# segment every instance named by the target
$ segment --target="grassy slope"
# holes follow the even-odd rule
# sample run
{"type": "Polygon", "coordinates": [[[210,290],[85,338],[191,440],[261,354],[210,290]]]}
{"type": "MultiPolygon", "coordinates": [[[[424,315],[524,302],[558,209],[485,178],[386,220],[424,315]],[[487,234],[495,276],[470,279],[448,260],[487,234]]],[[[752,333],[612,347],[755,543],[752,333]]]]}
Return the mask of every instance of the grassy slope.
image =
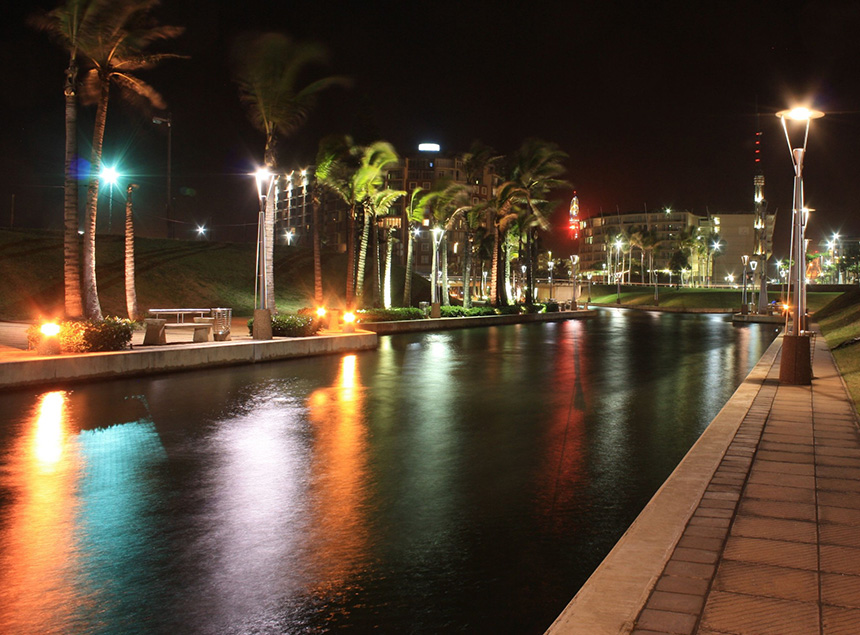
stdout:
{"type": "MultiPolygon", "coordinates": [[[[235,315],[250,315],[253,310],[254,297],[255,245],[242,243],[221,243],[156,239],[137,239],[135,244],[137,297],[140,310],[171,307],[232,307],[235,315]]],[[[61,315],[63,306],[62,265],[62,236],[54,232],[0,230],[0,319],[28,319],[61,315]]],[[[275,256],[276,301],[280,311],[290,311],[313,304],[313,265],[310,250],[277,246],[275,256]]],[[[106,315],[126,316],[124,280],[124,243],[121,236],[99,236],[97,240],[97,277],[101,306],[106,315]]],[[[327,306],[342,306],[346,261],[344,254],[327,254],[323,260],[323,279],[327,306]]],[[[404,270],[395,266],[392,277],[394,299],[402,297],[404,270]]],[[[416,276],[415,302],[429,295],[429,282],[416,276]]]]}
{"type": "MultiPolygon", "coordinates": [[[[687,288],[671,289],[659,287],[659,306],[674,308],[707,308],[740,310],[742,299],[742,289],[707,289],[687,288]]],[[[621,305],[646,306],[654,304],[654,287],[622,286],[621,293],[621,305]]],[[[841,295],[839,292],[807,292],[808,310],[813,313],[841,295]]],[[[616,287],[612,285],[592,285],[592,301],[598,303],[614,304],[616,300],[616,287]]],[[[781,294],[777,291],[769,292],[769,300],[779,300],[781,294]]]]}
{"type": "Polygon", "coordinates": [[[820,311],[816,317],[818,323],[824,335],[851,394],[856,407],[860,410],[860,342],[836,349],[841,344],[860,337],[860,289],[845,294],[820,311]]]}

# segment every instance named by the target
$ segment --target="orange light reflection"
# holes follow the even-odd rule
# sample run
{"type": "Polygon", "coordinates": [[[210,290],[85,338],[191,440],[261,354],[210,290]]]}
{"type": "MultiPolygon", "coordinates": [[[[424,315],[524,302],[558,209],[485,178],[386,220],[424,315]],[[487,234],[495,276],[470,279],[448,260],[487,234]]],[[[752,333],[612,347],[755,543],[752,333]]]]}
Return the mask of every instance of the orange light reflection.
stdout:
{"type": "Polygon", "coordinates": [[[0,475],[3,487],[11,492],[11,503],[7,509],[6,522],[0,526],[0,630],[7,632],[42,632],[46,623],[61,631],[66,627],[71,629],[75,613],[86,600],[71,586],[79,566],[75,542],[76,513],[75,492],[81,469],[78,449],[68,425],[66,392],[57,391],[43,394],[24,432],[10,452],[5,469],[0,475]]]}
{"type": "Polygon", "coordinates": [[[315,441],[314,457],[312,466],[314,535],[311,551],[317,580],[325,580],[325,588],[318,588],[317,593],[323,593],[344,588],[351,575],[362,569],[367,556],[369,532],[365,516],[367,472],[367,428],[362,413],[364,391],[360,385],[355,355],[347,355],[342,360],[336,386],[316,390],[308,398],[309,416],[314,427],[315,441]]]}

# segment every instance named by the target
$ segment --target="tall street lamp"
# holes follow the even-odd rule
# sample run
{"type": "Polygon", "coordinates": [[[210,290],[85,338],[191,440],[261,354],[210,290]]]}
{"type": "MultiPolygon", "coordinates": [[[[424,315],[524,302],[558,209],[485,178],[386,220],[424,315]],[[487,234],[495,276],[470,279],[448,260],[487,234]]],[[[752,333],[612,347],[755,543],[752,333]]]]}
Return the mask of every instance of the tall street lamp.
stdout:
{"type": "Polygon", "coordinates": [[[440,303],[438,286],[439,268],[439,249],[445,230],[440,227],[435,227],[432,229],[433,245],[433,251],[431,295],[431,305],[434,305],[433,311],[436,311],[435,305],[440,303]]]}
{"type": "Polygon", "coordinates": [[[778,112],[785,134],[794,170],[792,230],[791,235],[791,257],[794,269],[789,281],[790,310],[793,320],[784,337],[780,371],[780,383],[808,385],[812,381],[810,338],[806,328],[806,304],[805,255],[806,249],[804,236],[807,217],[804,207],[802,172],[811,120],[823,117],[824,113],[804,107],[798,107],[793,109],[778,112]],[[788,126],[788,119],[803,124],[803,141],[801,147],[792,147],[788,126]],[[793,282],[794,292],[790,289],[793,282]]]}
{"type": "Polygon", "coordinates": [[[747,270],[750,263],[750,259],[749,255],[742,255],[741,258],[743,266],[743,280],[742,303],[742,308],[741,313],[745,315],[748,311],[747,290],[747,270]]]}
{"type": "Polygon", "coordinates": [[[591,287],[593,274],[590,270],[586,275],[588,282],[588,293],[587,302],[590,304],[592,300],[591,291],[591,287]]]}
{"type": "Polygon", "coordinates": [[[621,240],[616,240],[615,244],[616,252],[616,270],[615,274],[617,287],[617,296],[616,303],[620,305],[621,278],[623,274],[623,269],[619,270],[618,265],[620,258],[622,244],[621,240]]]}
{"type": "Polygon", "coordinates": [[[167,128],[167,193],[165,209],[165,215],[167,227],[167,238],[175,238],[175,228],[172,221],[172,119],[172,114],[168,112],[166,117],[160,117],[156,116],[151,119],[153,123],[159,125],[164,124],[167,128]]]}
{"type": "Polygon", "coordinates": [[[118,181],[120,175],[119,174],[115,167],[102,166],[100,173],[100,178],[109,188],[109,208],[107,232],[111,234],[112,228],[112,212],[113,192],[114,186],[118,181]]]}
{"type": "Polygon", "coordinates": [[[268,276],[266,268],[266,255],[267,249],[265,216],[266,204],[274,183],[275,175],[266,168],[259,168],[255,174],[258,189],[259,207],[256,258],[255,285],[255,304],[253,328],[253,339],[264,340],[272,339],[271,316],[271,308],[268,304],[267,290],[268,286],[268,276]]]}

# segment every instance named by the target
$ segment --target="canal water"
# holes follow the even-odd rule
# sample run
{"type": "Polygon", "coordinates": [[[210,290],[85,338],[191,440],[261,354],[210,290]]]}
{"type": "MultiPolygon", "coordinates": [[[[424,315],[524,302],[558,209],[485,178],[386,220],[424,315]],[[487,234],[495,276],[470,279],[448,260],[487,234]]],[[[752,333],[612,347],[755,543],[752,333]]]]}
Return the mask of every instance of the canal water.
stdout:
{"type": "Polygon", "coordinates": [[[541,633],[553,621],[684,455],[776,335],[772,325],[733,326],[726,317],[601,310],[596,319],[382,337],[378,351],[82,385],[69,389],[0,394],[0,633],[316,633],[334,631],[398,633],[541,633]]]}

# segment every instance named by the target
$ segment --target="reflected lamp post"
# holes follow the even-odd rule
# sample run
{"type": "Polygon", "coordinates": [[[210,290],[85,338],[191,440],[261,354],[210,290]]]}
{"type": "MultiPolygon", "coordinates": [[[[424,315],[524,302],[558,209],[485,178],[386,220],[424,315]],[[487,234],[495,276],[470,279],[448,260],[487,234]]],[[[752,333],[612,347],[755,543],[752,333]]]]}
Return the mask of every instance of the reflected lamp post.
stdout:
{"type": "Polygon", "coordinates": [[[806,152],[810,123],[814,119],[823,117],[824,113],[803,107],[777,112],[784,130],[794,170],[791,245],[791,258],[793,262],[793,276],[789,276],[789,284],[790,312],[792,316],[791,328],[786,325],[780,369],[780,383],[807,385],[811,383],[811,361],[810,338],[806,330],[806,286],[805,267],[806,259],[805,228],[808,216],[803,204],[804,198],[802,173],[806,152]],[[793,147],[788,126],[788,120],[801,123],[803,128],[803,140],[801,147],[793,147]],[[795,287],[792,294],[792,283],[795,287]]]}
{"type": "Polygon", "coordinates": [[[275,175],[266,168],[259,168],[255,174],[258,191],[259,207],[256,255],[255,290],[255,306],[252,339],[267,340],[272,339],[271,318],[271,308],[268,304],[267,288],[268,284],[268,276],[266,268],[266,256],[267,246],[265,220],[265,213],[267,201],[274,183],[275,175]]]}

